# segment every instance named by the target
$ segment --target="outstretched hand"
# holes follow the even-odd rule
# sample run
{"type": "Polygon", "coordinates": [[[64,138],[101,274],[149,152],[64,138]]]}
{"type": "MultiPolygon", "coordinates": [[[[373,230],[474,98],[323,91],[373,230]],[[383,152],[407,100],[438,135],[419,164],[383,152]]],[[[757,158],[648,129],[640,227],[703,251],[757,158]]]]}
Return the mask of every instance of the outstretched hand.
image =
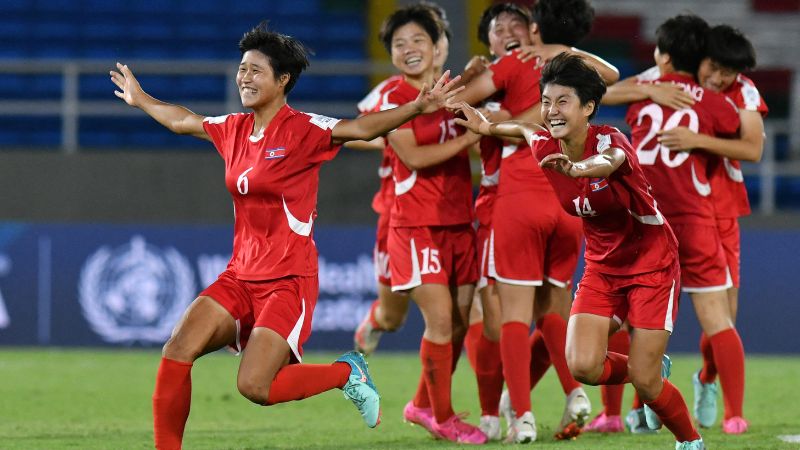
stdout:
{"type": "Polygon", "coordinates": [[[138,81],[126,64],[124,65],[118,62],[116,66],[119,71],[110,71],[111,81],[121,90],[115,90],[114,93],[117,97],[122,99],[129,105],[136,107],[138,107],[140,98],[145,95],[138,81]]]}
{"type": "Polygon", "coordinates": [[[519,47],[518,57],[523,63],[535,58],[540,58],[536,66],[538,68],[542,67],[549,61],[561,53],[569,50],[571,47],[561,44],[541,44],[537,46],[527,45],[519,47]]]}
{"type": "Polygon", "coordinates": [[[562,153],[553,153],[555,154],[550,154],[543,158],[539,164],[540,168],[553,170],[566,176],[573,177],[573,176],[570,172],[572,171],[574,164],[569,160],[568,156],[562,153]]]}
{"type": "Polygon", "coordinates": [[[456,117],[454,120],[455,124],[459,125],[474,133],[484,135],[490,135],[489,128],[491,124],[482,113],[465,102],[461,102],[457,104],[448,104],[448,106],[459,111],[463,114],[464,118],[456,117]]]}
{"type": "Polygon", "coordinates": [[[423,114],[431,113],[446,106],[447,101],[463,90],[465,86],[454,88],[461,78],[459,75],[448,82],[446,81],[450,74],[449,70],[444,73],[430,90],[427,89],[427,85],[423,85],[418,96],[413,102],[419,112],[423,114]]]}

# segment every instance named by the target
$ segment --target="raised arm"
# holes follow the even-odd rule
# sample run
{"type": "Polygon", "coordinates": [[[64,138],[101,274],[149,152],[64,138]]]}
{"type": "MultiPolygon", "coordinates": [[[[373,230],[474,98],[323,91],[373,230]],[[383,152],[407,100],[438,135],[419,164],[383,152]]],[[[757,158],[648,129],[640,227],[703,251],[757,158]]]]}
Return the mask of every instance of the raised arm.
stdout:
{"type": "Polygon", "coordinates": [[[535,123],[513,120],[496,123],[490,122],[477,110],[464,102],[462,102],[457,106],[465,118],[456,118],[455,123],[462,126],[475,133],[486,136],[493,136],[503,138],[524,138],[531,145],[533,135],[538,131],[545,130],[541,126],[535,123]]]}
{"type": "Polygon", "coordinates": [[[139,108],[174,133],[191,135],[202,139],[211,140],[203,128],[203,121],[205,117],[194,113],[183,106],[166,103],[156,99],[143,91],[138,81],[126,64],[117,63],[116,66],[119,71],[110,71],[111,81],[121,90],[115,90],[114,94],[123,100],[129,105],[139,108]]]}
{"type": "Polygon", "coordinates": [[[416,139],[411,129],[401,129],[388,134],[388,140],[396,154],[407,168],[411,170],[419,170],[439,164],[451,158],[464,149],[479,141],[480,136],[469,131],[453,139],[448,140],[441,144],[417,145],[416,139]]]}
{"type": "Polygon", "coordinates": [[[465,85],[463,90],[453,98],[454,103],[465,102],[471,105],[474,105],[492,96],[497,90],[493,80],[493,73],[491,69],[487,68],[475,76],[465,85]]]}
{"type": "Polygon", "coordinates": [[[740,110],[739,114],[741,122],[740,129],[740,137],[736,139],[727,139],[715,137],[708,135],[695,133],[685,127],[679,127],[659,132],[659,143],[673,151],[683,151],[697,148],[721,156],[738,160],[756,162],[760,161],[763,152],[764,134],[763,118],[759,112],[755,111],[740,110]]]}
{"type": "Polygon", "coordinates": [[[556,153],[548,155],[538,164],[544,169],[554,170],[566,176],[573,178],[604,178],[610,176],[626,160],[626,155],[621,149],[612,147],[598,154],[574,163],[569,160],[568,156],[562,153],[556,153]]]}
{"type": "Polygon", "coordinates": [[[446,71],[429,91],[424,86],[415,100],[395,108],[364,115],[355,119],[339,121],[332,131],[332,136],[335,143],[342,143],[354,140],[370,141],[395,129],[417,115],[432,112],[443,107],[447,101],[463,89],[455,87],[461,77],[456,77],[448,82],[445,82],[449,76],[450,71],[446,71]]]}
{"type": "Polygon", "coordinates": [[[517,57],[524,62],[539,56],[542,65],[562,53],[576,54],[582,57],[585,62],[596,69],[607,85],[613,84],[619,80],[620,74],[616,67],[600,57],[596,55],[577,48],[561,44],[543,44],[537,45],[521,46],[517,57]]]}

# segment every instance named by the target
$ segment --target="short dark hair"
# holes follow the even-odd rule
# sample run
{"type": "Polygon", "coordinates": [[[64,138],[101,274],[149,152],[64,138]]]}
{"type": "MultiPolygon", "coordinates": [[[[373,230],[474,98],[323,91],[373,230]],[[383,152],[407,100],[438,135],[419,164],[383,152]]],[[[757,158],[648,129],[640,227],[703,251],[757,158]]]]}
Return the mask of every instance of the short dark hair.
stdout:
{"type": "Polygon", "coordinates": [[[478,29],[478,39],[487,46],[489,46],[489,29],[493,20],[504,12],[509,14],[516,15],[525,22],[526,26],[529,26],[531,22],[531,17],[530,12],[528,9],[513,3],[498,3],[486,9],[483,13],[480,19],[478,29]]]}
{"type": "Polygon", "coordinates": [[[440,22],[435,13],[428,7],[424,7],[417,5],[411,5],[397,10],[384,20],[380,30],[379,37],[387,51],[391,54],[391,46],[393,35],[397,29],[409,23],[415,23],[421,27],[429,36],[434,44],[438,41],[442,32],[440,22]]]}
{"type": "Polygon", "coordinates": [[[718,25],[711,28],[707,36],[706,49],[706,57],[723,66],[739,72],[752,69],[756,66],[756,54],[753,45],[741,31],[728,25],[718,25]]]}
{"type": "Polygon", "coordinates": [[[660,53],[669,55],[675,70],[696,74],[700,64],[706,53],[706,38],[710,29],[708,23],[698,16],[686,14],[673,17],[661,24],[656,31],[657,46],[660,53]]]}
{"type": "Polygon", "coordinates": [[[450,24],[445,9],[437,4],[432,2],[423,0],[411,6],[426,9],[430,11],[439,24],[440,32],[440,38],[442,32],[450,41],[452,38],[452,34],[450,28],[450,24]]]}
{"type": "Polygon", "coordinates": [[[251,50],[257,50],[264,54],[268,59],[276,79],[283,74],[289,74],[289,80],[284,89],[284,94],[288,94],[292,89],[299,78],[301,72],[309,66],[308,56],[309,52],[301,42],[290,36],[268,30],[268,21],[263,21],[251,30],[245,33],[239,43],[239,49],[242,55],[251,50]]]}
{"type": "Polygon", "coordinates": [[[542,40],[546,44],[559,44],[573,46],[582,40],[591,30],[595,13],[593,8],[587,0],[538,0],[532,9],[533,22],[538,25],[542,40]]]}
{"type": "Polygon", "coordinates": [[[606,84],[595,68],[587,64],[580,56],[564,52],[558,55],[545,65],[540,78],[540,91],[544,92],[545,85],[552,84],[573,88],[580,100],[581,105],[585,105],[590,101],[594,101],[595,108],[589,117],[590,121],[596,114],[599,108],[601,100],[606,91],[606,84]]]}

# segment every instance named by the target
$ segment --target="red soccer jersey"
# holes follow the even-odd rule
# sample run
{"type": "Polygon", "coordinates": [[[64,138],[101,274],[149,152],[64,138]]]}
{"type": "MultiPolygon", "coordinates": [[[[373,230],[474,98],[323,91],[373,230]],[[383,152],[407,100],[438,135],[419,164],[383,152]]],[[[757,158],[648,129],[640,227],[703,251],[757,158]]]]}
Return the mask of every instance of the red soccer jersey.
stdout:
{"type": "MultiPolygon", "coordinates": [[[[539,81],[541,77],[541,70],[537,66],[539,59],[522,62],[518,59],[518,51],[514,51],[495,61],[490,67],[494,84],[497,90],[504,93],[501,101],[502,107],[515,116],[529,109],[539,103],[541,99],[541,94],[539,88],[539,81]]],[[[530,156],[530,147],[524,142],[518,145],[509,145],[504,147],[502,153],[502,179],[498,188],[498,195],[509,194],[522,191],[552,190],[547,182],[542,171],[530,156]]]]}
{"type": "Polygon", "coordinates": [[[480,224],[487,226],[491,224],[492,212],[495,197],[497,193],[499,179],[502,147],[502,141],[496,138],[485,136],[479,142],[481,165],[481,177],[479,193],[475,200],[475,215],[480,224]]]}
{"type": "Polygon", "coordinates": [[[632,104],[627,111],[626,121],[632,128],[632,143],[636,151],[639,163],[653,188],[653,192],[661,210],[671,223],[693,223],[715,225],[715,213],[709,176],[710,168],[718,158],[703,151],[673,152],[658,143],[657,134],[660,130],[684,126],[695,132],[714,136],[731,135],[738,130],[740,122],[736,107],[723,95],[703,88],[696,83],[692,77],[671,73],[663,76],[653,83],[674,83],[683,87],[696,101],[694,106],[676,111],[670,108],[658,105],[649,100],[632,104]]]}
{"type": "MultiPolygon", "coordinates": [[[[380,188],[373,197],[372,206],[373,210],[379,214],[386,214],[390,212],[394,199],[394,184],[392,173],[393,159],[395,155],[388,143],[382,153],[382,160],[378,172],[380,183],[380,188]]],[[[365,114],[381,110],[381,105],[387,103],[384,98],[387,93],[393,90],[397,84],[404,79],[401,75],[395,75],[383,81],[373,88],[367,96],[358,103],[358,109],[361,114],[365,114]]]]}
{"type": "MultiPolygon", "coordinates": [[[[393,159],[393,173],[395,185],[395,197],[391,211],[390,226],[399,227],[434,226],[454,225],[472,222],[472,206],[471,173],[467,148],[448,160],[435,166],[413,171],[408,169],[396,155],[393,159]]],[[[417,145],[439,144],[456,137],[463,132],[454,125],[454,115],[443,108],[433,113],[420,115],[402,125],[399,129],[410,129],[414,134],[417,145]]],[[[384,96],[385,102],[381,105],[381,109],[388,109],[413,101],[420,92],[407,82],[402,81],[384,96]]]]}
{"type": "MultiPolygon", "coordinates": [[[[712,169],[711,182],[714,202],[718,218],[733,218],[747,215],[751,212],[740,164],[738,160],[733,160],[726,158],[722,158],[712,169]]],[[[735,82],[723,93],[741,110],[758,112],[764,117],[768,114],[768,108],[753,82],[746,76],[739,74],[735,82]]]]}
{"type": "Polygon", "coordinates": [[[229,266],[240,280],[270,280],[292,275],[307,276],[315,275],[318,269],[317,254],[312,234],[313,222],[315,218],[320,165],[336,156],[340,147],[332,144],[331,131],[339,120],[297,111],[286,105],[280,109],[258,139],[252,136],[255,115],[239,113],[205,119],[203,125],[225,163],[225,184],[233,198],[235,219],[232,257],[229,266]]]}
{"type": "MultiPolygon", "coordinates": [[[[614,127],[592,125],[589,129],[582,160],[613,147],[622,150],[626,157],[625,162],[607,178],[570,178],[552,170],[543,170],[544,174],[554,189],[561,205],[570,214],[582,218],[586,242],[585,259],[588,265],[603,273],[618,275],[631,275],[649,272],[665,268],[677,259],[677,241],[671,229],[657,208],[656,202],[650,193],[650,187],[636,158],[636,154],[625,136],[614,127]]],[[[547,132],[540,132],[535,135],[532,151],[538,161],[553,153],[561,153],[560,143],[547,132]]]]}

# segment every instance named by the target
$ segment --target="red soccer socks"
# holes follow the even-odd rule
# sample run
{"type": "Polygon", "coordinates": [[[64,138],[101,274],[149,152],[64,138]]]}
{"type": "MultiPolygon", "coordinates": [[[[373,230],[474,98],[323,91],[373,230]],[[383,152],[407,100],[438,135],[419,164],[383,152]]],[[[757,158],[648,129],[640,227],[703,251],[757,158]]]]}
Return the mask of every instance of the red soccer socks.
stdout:
{"type": "Polygon", "coordinates": [[[192,363],[183,362],[162,358],[158,369],[153,397],[154,439],[156,448],[160,450],[167,450],[180,449],[185,426],[189,414],[191,399],[191,373],[192,363]]]}
{"type": "Polygon", "coordinates": [[[528,346],[529,325],[519,322],[508,322],[502,325],[500,345],[503,373],[508,389],[512,405],[518,417],[531,410],[530,391],[530,352],[528,346]]]}
{"type": "MultiPolygon", "coordinates": [[[[443,423],[454,414],[451,403],[451,383],[453,362],[452,349],[452,343],[437,344],[423,338],[420,347],[420,353],[423,375],[427,388],[428,395],[437,423],[443,423]]],[[[422,407],[424,406],[415,402],[415,406],[422,407]]]]}
{"type": "Polygon", "coordinates": [[[350,365],[343,362],[338,362],[331,364],[292,364],[282,367],[270,384],[267,403],[269,405],[291,401],[304,399],[332,389],[343,387],[346,383],[351,371],[350,365]]]}
{"type": "Polygon", "coordinates": [[[735,328],[730,328],[713,335],[709,339],[713,352],[714,363],[717,369],[725,405],[725,419],[738,416],[743,416],[743,403],[745,379],[745,366],[743,346],[739,335],[735,328]]]}
{"type": "Polygon", "coordinates": [[[663,389],[657,398],[647,404],[659,417],[664,425],[675,435],[677,441],[683,442],[696,440],[700,438],[699,434],[692,424],[686,404],[680,392],[668,380],[664,380],[663,389]]]}
{"type": "Polygon", "coordinates": [[[503,375],[500,348],[500,344],[489,340],[485,336],[481,335],[477,348],[476,374],[478,383],[478,391],[482,415],[498,416],[499,412],[498,407],[504,382],[503,375]]]}
{"type": "Polygon", "coordinates": [[[554,313],[550,313],[545,315],[537,321],[537,328],[541,329],[551,362],[557,373],[561,386],[566,396],[575,389],[582,386],[574,379],[568,367],[565,354],[567,323],[559,314],[554,313]]]}

